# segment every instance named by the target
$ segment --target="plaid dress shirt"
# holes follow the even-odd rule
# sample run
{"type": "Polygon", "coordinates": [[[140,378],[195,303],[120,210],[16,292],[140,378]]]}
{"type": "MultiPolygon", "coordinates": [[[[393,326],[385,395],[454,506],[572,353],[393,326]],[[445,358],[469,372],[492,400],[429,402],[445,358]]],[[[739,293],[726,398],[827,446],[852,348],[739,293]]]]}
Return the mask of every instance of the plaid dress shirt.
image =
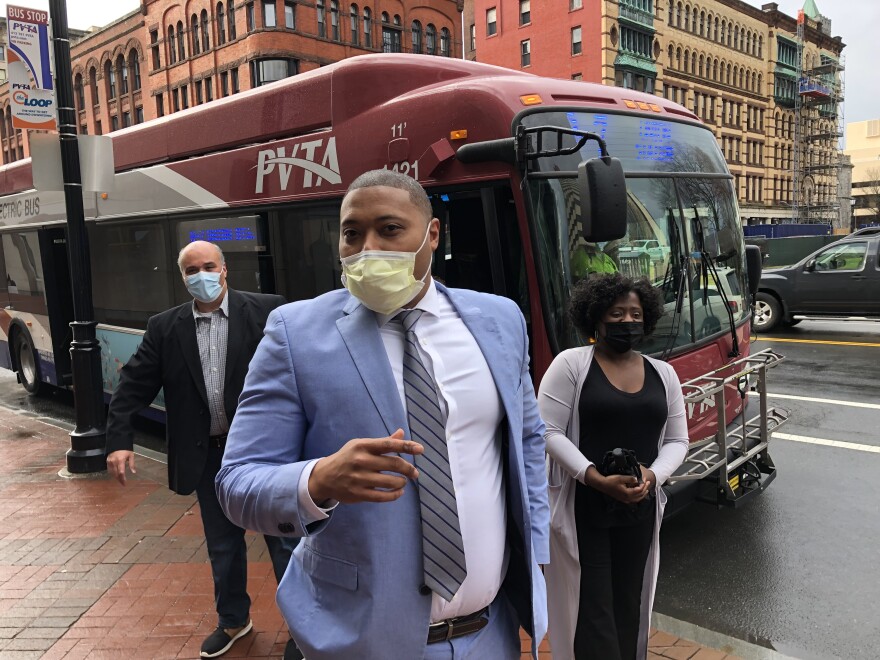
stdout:
{"type": "Polygon", "coordinates": [[[224,405],[224,385],[228,338],[228,323],[229,297],[227,292],[219,309],[207,314],[200,312],[193,300],[193,313],[195,321],[200,360],[208,399],[211,419],[210,436],[225,435],[229,428],[224,405]]]}

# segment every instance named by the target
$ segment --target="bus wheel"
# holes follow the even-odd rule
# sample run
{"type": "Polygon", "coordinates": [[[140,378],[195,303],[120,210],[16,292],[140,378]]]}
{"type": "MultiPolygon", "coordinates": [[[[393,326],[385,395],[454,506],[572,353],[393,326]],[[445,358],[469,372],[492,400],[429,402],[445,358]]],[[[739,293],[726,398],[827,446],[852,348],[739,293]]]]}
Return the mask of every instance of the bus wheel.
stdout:
{"type": "Polygon", "coordinates": [[[20,330],[16,333],[15,344],[15,355],[19,378],[21,385],[31,394],[37,394],[41,387],[41,383],[39,363],[29,334],[25,330],[20,330]]]}
{"type": "Polygon", "coordinates": [[[756,296],[756,301],[753,325],[755,332],[767,332],[771,330],[780,323],[782,314],[781,306],[777,299],[771,294],[760,292],[756,296]]]}

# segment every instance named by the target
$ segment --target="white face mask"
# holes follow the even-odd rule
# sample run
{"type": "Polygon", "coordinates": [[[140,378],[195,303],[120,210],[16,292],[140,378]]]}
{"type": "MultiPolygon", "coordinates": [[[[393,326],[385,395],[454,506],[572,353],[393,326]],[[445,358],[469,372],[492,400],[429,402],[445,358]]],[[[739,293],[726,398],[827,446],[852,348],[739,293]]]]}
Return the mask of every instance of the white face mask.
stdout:
{"type": "Polygon", "coordinates": [[[430,270],[430,265],[420,280],[414,277],[415,259],[427,241],[430,230],[430,224],[420,247],[414,252],[383,251],[379,250],[365,251],[341,259],[343,270],[341,281],[345,287],[368,308],[380,314],[389,314],[403,307],[420,293],[430,270]]]}

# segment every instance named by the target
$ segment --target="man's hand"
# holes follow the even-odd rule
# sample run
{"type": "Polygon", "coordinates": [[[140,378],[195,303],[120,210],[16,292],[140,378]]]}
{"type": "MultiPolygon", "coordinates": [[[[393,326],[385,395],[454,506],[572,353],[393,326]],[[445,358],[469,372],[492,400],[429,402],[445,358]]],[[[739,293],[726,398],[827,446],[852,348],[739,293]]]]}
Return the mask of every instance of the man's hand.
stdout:
{"type": "Polygon", "coordinates": [[[404,453],[414,455],[423,454],[423,448],[420,444],[403,439],[404,433],[399,429],[389,437],[353,439],[344,445],[339,451],[316,462],[309,477],[308,490],[313,500],[319,504],[331,500],[346,503],[371,502],[392,502],[400,497],[408,479],[417,479],[418,472],[415,466],[399,456],[387,455],[404,453]]]}
{"type": "Polygon", "coordinates": [[[108,455],[107,460],[108,471],[113,478],[117,479],[122,486],[126,486],[126,465],[131,470],[132,474],[136,474],[134,452],[126,450],[117,450],[108,455]]]}
{"type": "Polygon", "coordinates": [[[635,477],[618,475],[603,476],[595,466],[590,466],[585,474],[584,483],[616,500],[626,504],[637,504],[648,496],[652,482],[645,479],[640,486],[635,477]]]}

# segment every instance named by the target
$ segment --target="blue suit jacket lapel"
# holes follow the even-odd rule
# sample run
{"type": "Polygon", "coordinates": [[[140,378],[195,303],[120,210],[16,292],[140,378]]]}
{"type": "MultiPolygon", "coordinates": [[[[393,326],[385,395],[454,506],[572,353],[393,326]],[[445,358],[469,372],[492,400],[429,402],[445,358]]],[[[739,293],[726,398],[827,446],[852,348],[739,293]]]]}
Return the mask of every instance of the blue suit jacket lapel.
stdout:
{"type": "Polygon", "coordinates": [[[466,303],[453,292],[437,282],[438,290],[447,295],[477,343],[488,365],[509,421],[513,420],[515,407],[513,398],[517,389],[520,376],[519,369],[520,359],[514,348],[508,345],[499,329],[497,321],[493,316],[484,314],[480,308],[466,303]]]}
{"type": "Polygon", "coordinates": [[[337,327],[355,364],[365,387],[381,416],[389,435],[399,428],[408,429],[406,417],[383,342],[380,335],[375,315],[372,311],[360,304],[355,298],[351,298],[344,308],[345,316],[337,320],[337,327]]]}

